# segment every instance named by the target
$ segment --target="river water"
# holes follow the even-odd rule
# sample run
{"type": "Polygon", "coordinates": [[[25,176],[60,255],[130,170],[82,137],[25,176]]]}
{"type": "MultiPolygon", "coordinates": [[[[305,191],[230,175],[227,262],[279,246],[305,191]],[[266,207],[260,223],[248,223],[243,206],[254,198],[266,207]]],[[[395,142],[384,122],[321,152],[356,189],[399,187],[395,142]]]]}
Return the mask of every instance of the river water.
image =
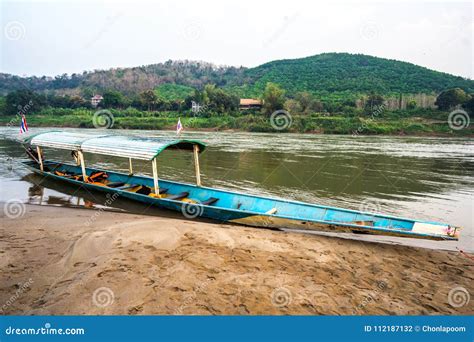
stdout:
{"type": "MultiPolygon", "coordinates": [[[[182,137],[202,140],[208,143],[208,148],[201,154],[200,161],[203,185],[345,208],[390,214],[404,217],[443,222],[463,227],[460,242],[438,242],[386,237],[357,236],[343,233],[342,237],[398,243],[433,248],[474,251],[474,221],[473,210],[474,178],[474,141],[469,138],[358,136],[225,132],[183,132],[182,137]]],[[[72,187],[42,179],[32,174],[18,163],[25,156],[21,147],[15,140],[18,136],[18,129],[0,127],[0,134],[0,202],[15,199],[33,204],[67,206],[101,207],[97,197],[72,187]]],[[[194,173],[191,153],[171,151],[163,152],[158,159],[160,178],[194,183],[194,173]]],[[[85,154],[86,164],[90,166],[127,172],[128,160],[112,157],[85,154]]],[[[110,130],[106,133],[143,136],[172,137],[176,133],[167,131],[110,130]]],[[[45,149],[46,159],[56,159],[72,162],[70,155],[65,152],[45,149]]],[[[141,213],[144,209],[129,202],[115,201],[113,205],[121,210],[141,213]]],[[[135,173],[151,175],[151,163],[137,161],[133,163],[135,173]]],[[[63,129],[67,131],[80,131],[92,134],[104,134],[104,130],[84,129],[63,129]]],[[[45,129],[31,129],[30,133],[49,130],[45,129]]]]}

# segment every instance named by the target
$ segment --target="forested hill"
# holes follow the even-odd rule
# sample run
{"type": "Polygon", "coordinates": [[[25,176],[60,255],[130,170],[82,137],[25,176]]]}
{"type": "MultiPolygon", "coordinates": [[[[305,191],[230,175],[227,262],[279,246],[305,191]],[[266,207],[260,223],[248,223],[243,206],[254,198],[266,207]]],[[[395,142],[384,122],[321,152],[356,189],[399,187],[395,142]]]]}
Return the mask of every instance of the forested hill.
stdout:
{"type": "Polygon", "coordinates": [[[21,77],[13,75],[0,73],[0,93],[4,94],[11,91],[26,88],[33,91],[44,91],[53,90],[60,93],[78,93],[82,90],[89,89],[99,92],[106,90],[116,90],[128,95],[154,88],[162,84],[170,83],[198,88],[202,88],[206,84],[211,83],[222,87],[232,80],[241,79],[245,68],[240,68],[224,66],[216,66],[210,63],[190,61],[170,61],[162,63],[130,68],[113,68],[106,70],[98,70],[69,75],[65,74],[54,77],[21,77]]]}
{"type": "Polygon", "coordinates": [[[4,94],[13,90],[26,88],[37,91],[54,91],[58,93],[80,93],[87,89],[95,91],[116,90],[126,94],[134,94],[167,83],[172,83],[199,88],[209,83],[235,91],[239,96],[260,96],[267,82],[278,83],[290,95],[304,90],[316,94],[339,93],[365,93],[374,92],[382,94],[399,93],[438,93],[445,89],[459,87],[470,93],[474,92],[474,81],[435,71],[409,63],[363,55],[358,55],[343,53],[326,53],[309,57],[287,60],[273,61],[254,68],[220,67],[205,62],[173,61],[152,65],[130,68],[118,68],[58,76],[54,78],[42,77],[21,77],[0,73],[0,93],[4,94]]]}
{"type": "Polygon", "coordinates": [[[273,82],[279,84],[290,93],[302,91],[308,91],[312,93],[337,92],[348,92],[363,93],[374,92],[382,94],[395,93],[438,93],[445,89],[459,87],[471,93],[474,89],[474,81],[432,70],[409,63],[363,55],[358,55],[343,53],[327,53],[304,58],[274,61],[245,71],[244,75],[251,80],[251,89],[264,89],[266,82],[273,82]]]}

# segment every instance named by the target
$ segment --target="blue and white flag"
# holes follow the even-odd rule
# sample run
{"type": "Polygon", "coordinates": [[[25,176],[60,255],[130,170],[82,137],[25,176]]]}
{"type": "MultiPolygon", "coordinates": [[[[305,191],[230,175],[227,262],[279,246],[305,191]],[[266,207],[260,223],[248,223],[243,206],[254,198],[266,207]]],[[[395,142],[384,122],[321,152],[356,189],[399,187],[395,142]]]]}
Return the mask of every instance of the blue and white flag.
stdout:
{"type": "Polygon", "coordinates": [[[22,115],[20,126],[20,134],[26,133],[28,130],[28,126],[27,124],[25,115],[22,115]]]}

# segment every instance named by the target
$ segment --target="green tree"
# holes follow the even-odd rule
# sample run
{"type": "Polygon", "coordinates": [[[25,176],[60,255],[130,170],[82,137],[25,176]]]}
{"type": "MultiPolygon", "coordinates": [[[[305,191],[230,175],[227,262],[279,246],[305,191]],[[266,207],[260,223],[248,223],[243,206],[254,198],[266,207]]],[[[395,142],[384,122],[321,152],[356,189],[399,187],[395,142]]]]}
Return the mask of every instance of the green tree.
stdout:
{"type": "Polygon", "coordinates": [[[206,84],[202,92],[195,88],[194,94],[189,96],[183,101],[177,101],[175,104],[171,103],[171,108],[179,108],[183,107],[187,109],[191,108],[193,102],[194,102],[200,105],[202,110],[201,114],[212,112],[220,114],[237,111],[239,104],[239,99],[235,94],[230,94],[223,89],[217,87],[213,84],[206,84]]]}
{"type": "Polygon", "coordinates": [[[312,95],[308,92],[304,91],[305,92],[300,92],[296,94],[295,99],[299,102],[301,109],[302,112],[307,112],[310,108],[314,100],[312,95]]]}
{"type": "Polygon", "coordinates": [[[302,111],[300,103],[297,100],[293,99],[289,99],[285,101],[284,107],[288,112],[293,113],[301,113],[302,111]]]}
{"type": "Polygon", "coordinates": [[[218,88],[214,85],[209,84],[205,86],[203,94],[204,104],[208,106],[210,110],[215,111],[219,113],[224,113],[234,111],[238,108],[239,100],[237,96],[229,94],[222,89],[218,88]]]}
{"type": "Polygon", "coordinates": [[[90,102],[79,96],[75,95],[70,98],[71,106],[69,107],[73,108],[86,107],[90,107],[90,102]]]}
{"type": "Polygon", "coordinates": [[[0,115],[3,115],[5,113],[6,105],[6,101],[5,97],[1,96],[0,97],[0,115]]]}
{"type": "Polygon", "coordinates": [[[5,101],[5,110],[6,114],[15,114],[23,110],[28,109],[28,112],[38,111],[47,104],[46,97],[29,90],[22,89],[11,92],[6,96],[5,101]]]}
{"type": "Polygon", "coordinates": [[[435,105],[437,105],[439,109],[444,110],[449,110],[458,105],[462,105],[468,101],[470,97],[465,91],[459,88],[454,88],[441,92],[436,99],[435,105]]]}
{"type": "Polygon", "coordinates": [[[365,105],[366,110],[370,110],[371,111],[383,105],[384,101],[384,100],[383,96],[379,95],[380,94],[371,93],[368,97],[367,101],[365,105]]]}
{"type": "Polygon", "coordinates": [[[278,85],[274,83],[268,82],[266,85],[262,98],[264,103],[263,106],[263,111],[266,115],[270,115],[272,113],[277,110],[283,109],[285,102],[285,91],[278,85]]]}
{"type": "Polygon", "coordinates": [[[148,111],[152,110],[157,102],[158,98],[154,91],[151,89],[150,89],[140,93],[140,99],[143,104],[147,109],[148,111]]]}
{"type": "Polygon", "coordinates": [[[406,105],[406,108],[410,110],[415,109],[417,106],[417,104],[415,100],[409,100],[406,105]]]}
{"type": "Polygon", "coordinates": [[[463,104],[463,108],[468,112],[471,117],[474,117],[474,94],[471,94],[471,98],[463,104]]]}
{"type": "Polygon", "coordinates": [[[124,97],[120,92],[112,90],[109,90],[104,92],[103,96],[103,100],[101,101],[101,105],[106,108],[123,108],[125,101],[124,97]]]}
{"type": "Polygon", "coordinates": [[[298,102],[303,113],[315,112],[319,112],[323,110],[323,106],[321,102],[319,100],[315,99],[313,95],[311,93],[304,91],[306,92],[300,92],[296,94],[295,98],[298,102]]]}
{"type": "Polygon", "coordinates": [[[87,87],[83,87],[85,88],[81,88],[81,94],[83,98],[87,101],[90,101],[90,98],[94,96],[96,92],[93,88],[87,87]]]}

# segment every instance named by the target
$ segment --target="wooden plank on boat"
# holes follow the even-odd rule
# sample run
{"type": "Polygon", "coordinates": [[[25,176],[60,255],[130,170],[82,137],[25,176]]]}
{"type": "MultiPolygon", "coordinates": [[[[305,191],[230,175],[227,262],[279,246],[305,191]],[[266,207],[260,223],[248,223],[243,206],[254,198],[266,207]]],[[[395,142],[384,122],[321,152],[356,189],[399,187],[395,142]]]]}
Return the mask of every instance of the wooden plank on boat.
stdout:
{"type": "Polygon", "coordinates": [[[218,201],[220,199],[218,198],[212,197],[208,199],[201,202],[202,205],[212,205],[218,201]]]}
{"type": "Polygon", "coordinates": [[[182,199],[187,197],[188,195],[189,197],[189,192],[184,192],[174,195],[168,196],[167,199],[172,200],[182,200],[182,199]]]}

